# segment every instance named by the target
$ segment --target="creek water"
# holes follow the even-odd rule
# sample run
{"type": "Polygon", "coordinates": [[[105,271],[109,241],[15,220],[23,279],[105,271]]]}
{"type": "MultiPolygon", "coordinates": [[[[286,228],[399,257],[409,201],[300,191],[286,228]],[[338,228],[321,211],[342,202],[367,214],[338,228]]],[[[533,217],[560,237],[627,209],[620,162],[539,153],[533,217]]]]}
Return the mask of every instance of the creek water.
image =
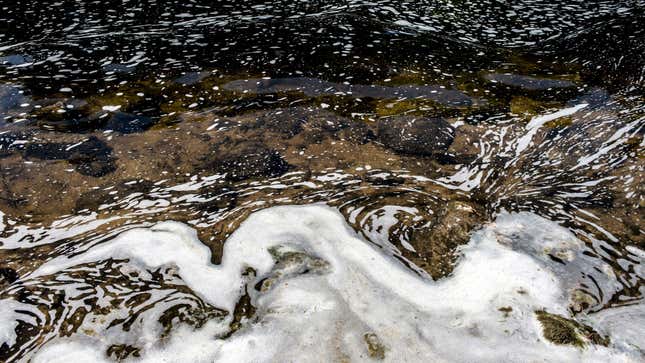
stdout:
{"type": "Polygon", "coordinates": [[[636,362],[645,360],[644,247],[645,18],[643,1],[307,1],[47,1],[0,1],[0,361],[70,361],[313,361],[615,361],[636,362]]]}

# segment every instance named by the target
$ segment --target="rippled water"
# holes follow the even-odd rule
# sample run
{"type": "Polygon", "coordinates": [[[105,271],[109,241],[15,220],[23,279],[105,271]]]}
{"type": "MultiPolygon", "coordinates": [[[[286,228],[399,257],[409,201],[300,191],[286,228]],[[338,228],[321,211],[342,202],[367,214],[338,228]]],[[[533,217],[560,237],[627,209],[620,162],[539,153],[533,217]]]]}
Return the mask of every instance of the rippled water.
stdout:
{"type": "Polygon", "coordinates": [[[80,1],[0,2],[0,361],[9,361],[316,361],[638,361],[645,360],[644,247],[645,19],[643,1],[563,1],[558,3],[537,1],[404,1],[228,1],[80,1]]]}

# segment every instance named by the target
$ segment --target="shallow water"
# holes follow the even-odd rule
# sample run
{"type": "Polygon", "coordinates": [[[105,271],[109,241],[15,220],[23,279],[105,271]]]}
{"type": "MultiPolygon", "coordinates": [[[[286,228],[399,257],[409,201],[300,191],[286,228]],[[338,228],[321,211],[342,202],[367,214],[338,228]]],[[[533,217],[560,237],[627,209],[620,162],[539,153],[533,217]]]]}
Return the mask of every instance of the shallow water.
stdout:
{"type": "Polygon", "coordinates": [[[143,1],[93,2],[48,1],[0,3],[0,352],[1,361],[109,360],[180,361],[529,361],[640,361],[645,359],[643,286],[645,254],[643,220],[645,39],[643,1],[478,2],[438,1],[375,2],[143,1]]]}

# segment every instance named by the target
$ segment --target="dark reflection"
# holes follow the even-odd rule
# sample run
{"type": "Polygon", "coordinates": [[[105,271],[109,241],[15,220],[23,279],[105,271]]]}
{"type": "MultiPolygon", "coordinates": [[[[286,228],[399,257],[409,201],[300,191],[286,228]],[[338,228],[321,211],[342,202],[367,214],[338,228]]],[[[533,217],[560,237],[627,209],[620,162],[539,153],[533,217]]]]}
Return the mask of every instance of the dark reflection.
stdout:
{"type": "MultiPolygon", "coordinates": [[[[156,111],[165,99],[177,97],[172,91],[149,96],[150,85],[165,86],[172,80],[179,85],[192,86],[208,78],[211,71],[217,70],[218,74],[243,74],[282,77],[308,77],[336,83],[333,93],[349,91],[343,83],[403,87],[390,93],[391,97],[416,97],[437,90],[429,87],[443,86],[449,102],[469,106],[468,99],[483,95],[478,73],[487,70],[524,73],[549,78],[559,74],[568,76],[584,69],[585,85],[617,84],[617,78],[637,80],[614,72],[636,74],[643,64],[642,45],[643,30],[635,27],[643,18],[637,1],[616,3],[594,2],[552,3],[540,1],[509,4],[493,1],[453,5],[448,2],[383,3],[377,7],[362,1],[271,3],[256,1],[182,1],[34,2],[19,1],[7,7],[0,19],[5,28],[0,39],[0,81],[19,87],[36,103],[44,106],[73,99],[104,98],[124,93],[130,106],[127,112],[159,120],[163,115],[156,111]],[[417,69],[417,77],[399,77],[404,69],[417,69]],[[133,100],[134,94],[144,92],[143,100],[133,100]],[[625,40],[611,41],[629,33],[625,40]],[[532,54],[540,54],[536,65],[532,54]],[[399,85],[384,82],[398,79],[399,85]],[[139,92],[124,92],[123,87],[139,92]],[[407,88],[410,83],[421,87],[407,88]]],[[[4,90],[0,94],[0,114],[9,119],[50,119],[52,115],[18,109],[19,103],[4,90]]],[[[573,86],[570,80],[548,80],[537,82],[523,76],[494,76],[528,89],[573,86]]],[[[82,116],[67,115],[65,122],[80,127],[98,127],[87,110],[82,116]]],[[[357,97],[381,97],[383,88],[352,86],[357,97]]]]}

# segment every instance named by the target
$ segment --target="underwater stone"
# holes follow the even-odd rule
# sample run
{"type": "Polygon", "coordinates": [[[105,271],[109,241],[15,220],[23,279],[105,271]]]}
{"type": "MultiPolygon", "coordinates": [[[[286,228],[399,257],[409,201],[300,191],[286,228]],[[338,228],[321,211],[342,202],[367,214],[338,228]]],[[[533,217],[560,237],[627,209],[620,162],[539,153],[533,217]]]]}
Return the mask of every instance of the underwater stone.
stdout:
{"type": "Polygon", "coordinates": [[[387,147],[401,153],[413,155],[423,155],[427,156],[445,153],[453,141],[455,134],[454,129],[449,123],[442,119],[438,118],[431,118],[404,116],[395,118],[383,119],[378,122],[378,139],[387,147]]]}
{"type": "Polygon", "coordinates": [[[544,90],[552,88],[569,88],[577,86],[572,81],[543,78],[510,74],[492,73],[485,76],[486,79],[500,83],[504,85],[516,87],[531,91],[544,90]]]}
{"type": "Polygon", "coordinates": [[[154,121],[148,117],[135,115],[116,111],[108,121],[104,127],[104,129],[126,134],[140,132],[144,131],[153,125],[154,121]]]}
{"type": "Polygon", "coordinates": [[[7,267],[4,267],[0,268],[0,286],[11,284],[20,278],[18,274],[14,269],[7,267]]]}
{"type": "Polygon", "coordinates": [[[111,158],[112,149],[103,141],[92,135],[90,138],[83,142],[78,144],[56,143],[33,143],[26,146],[23,154],[26,159],[33,158],[44,160],[66,160],[71,164],[75,166],[77,171],[81,174],[96,177],[103,176],[116,170],[112,156],[111,158]]]}
{"type": "Polygon", "coordinates": [[[473,99],[459,90],[447,89],[439,85],[407,85],[392,87],[376,85],[347,84],[331,82],[316,78],[304,77],[290,78],[260,79],[237,80],[226,83],[223,88],[230,91],[241,92],[250,92],[256,94],[267,94],[294,91],[302,92],[305,96],[314,97],[325,95],[350,95],[354,97],[364,97],[378,99],[392,99],[405,98],[409,99],[420,98],[433,100],[443,105],[460,107],[473,105],[473,99]]]}
{"type": "Polygon", "coordinates": [[[14,116],[22,111],[28,111],[32,108],[30,107],[25,108],[20,105],[31,103],[31,99],[21,93],[21,89],[19,87],[9,84],[0,84],[0,124],[7,118],[14,116]]]}
{"type": "Polygon", "coordinates": [[[183,85],[192,85],[198,83],[208,76],[211,73],[207,72],[190,72],[174,80],[174,82],[183,85]]]}
{"type": "Polygon", "coordinates": [[[290,166],[282,157],[278,152],[259,143],[255,142],[242,142],[235,145],[224,145],[218,148],[214,152],[216,159],[206,165],[206,169],[211,169],[215,172],[225,174],[227,179],[233,181],[239,181],[256,177],[274,177],[282,175],[288,171],[290,166]]]}
{"type": "Polygon", "coordinates": [[[33,58],[28,55],[15,54],[11,55],[0,57],[0,65],[7,66],[14,66],[23,64],[33,62],[33,58]]]}

